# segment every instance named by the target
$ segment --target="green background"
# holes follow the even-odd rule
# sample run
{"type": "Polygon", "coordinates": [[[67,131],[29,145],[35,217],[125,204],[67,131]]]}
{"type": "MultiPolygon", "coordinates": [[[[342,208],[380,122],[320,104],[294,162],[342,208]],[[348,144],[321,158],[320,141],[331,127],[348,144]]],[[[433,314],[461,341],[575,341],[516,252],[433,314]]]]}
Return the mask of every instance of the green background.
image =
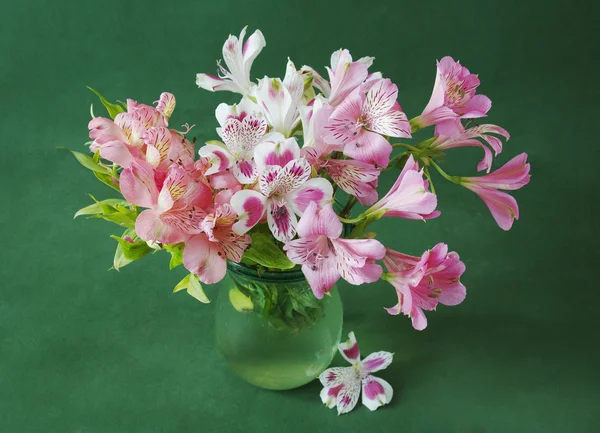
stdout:
{"type": "MultiPolygon", "coordinates": [[[[591,2],[465,2],[343,1],[319,2],[253,0],[236,2],[56,1],[3,2],[0,20],[0,144],[3,165],[0,171],[0,257],[0,432],[330,432],[600,432],[598,325],[598,174],[598,68],[597,7],[591,2]],[[375,67],[398,84],[400,102],[410,118],[420,113],[431,93],[436,59],[450,54],[481,76],[481,91],[494,101],[488,122],[503,126],[513,134],[494,167],[525,150],[530,156],[533,177],[530,185],[515,193],[522,215],[509,233],[498,228],[478,196],[435,177],[442,217],[425,223],[393,219],[378,224],[383,243],[414,255],[442,240],[459,253],[468,267],[463,279],[469,294],[462,305],[429,313],[429,326],[423,333],[412,330],[408,318],[388,316],[382,308],[395,302],[393,288],[383,283],[359,287],[341,286],[345,307],[345,332],[355,330],[364,354],[377,350],[395,351],[395,363],[381,374],[396,390],[392,404],[374,413],[361,406],[342,418],[320,404],[316,382],[295,391],[271,392],[253,388],[231,374],[215,350],[212,306],[170,291],[185,271],[168,272],[168,255],[157,254],[118,272],[110,271],[115,242],[107,236],[121,231],[110,223],[71,219],[75,211],[89,203],[88,192],[105,199],[114,195],[57,145],[84,150],[90,104],[97,100],[84,86],[95,87],[112,100],[130,97],[150,104],[164,90],[176,94],[177,106],[172,124],[196,123],[192,135],[201,140],[215,138],[213,111],[219,101],[234,102],[236,95],[200,91],[194,84],[195,72],[213,72],[225,38],[245,26],[262,29],[268,44],[253,67],[253,77],[284,75],[286,57],[322,70],[335,48],[348,47],[355,56],[375,55],[375,67]]],[[[452,151],[445,166],[452,175],[471,175],[482,154],[473,149],[452,151]]],[[[382,191],[394,181],[394,172],[382,178],[382,191]]]]}

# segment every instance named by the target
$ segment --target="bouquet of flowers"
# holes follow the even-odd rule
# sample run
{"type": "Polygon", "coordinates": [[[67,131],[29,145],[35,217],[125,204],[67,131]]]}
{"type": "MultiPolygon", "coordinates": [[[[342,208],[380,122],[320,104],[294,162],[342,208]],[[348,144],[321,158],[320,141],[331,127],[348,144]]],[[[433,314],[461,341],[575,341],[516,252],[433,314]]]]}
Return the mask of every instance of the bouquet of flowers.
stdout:
{"type": "Polygon", "coordinates": [[[497,125],[477,123],[492,108],[490,98],[478,93],[479,77],[449,56],[438,62],[432,95],[421,114],[409,120],[398,101],[398,87],[379,72],[370,71],[374,59],[366,56],[355,61],[346,49],[333,52],[326,76],[310,66],[297,67],[288,59],[283,79],[266,77],[253,82],[250,77],[252,63],[267,43],[259,29],[244,41],[246,29],[238,36],[229,36],[223,47],[223,63],[217,62],[219,75],[197,74],[196,83],[202,90],[239,92],[239,104],[219,104],[214,112],[219,127],[195,153],[194,140],[188,139],[192,127],[185,124],[180,130],[169,127],[175,107],[175,96],[163,92],[154,106],[131,101],[112,103],[96,92],[111,118],[91,115],[89,155],[72,151],[78,161],[123,197],[96,201],[76,214],[111,221],[126,229],[116,239],[115,270],[156,251],[165,250],[171,254],[171,268],[182,264],[190,272],[175,288],[184,289],[201,301],[209,302],[201,284],[214,284],[225,277],[228,260],[264,271],[302,270],[315,298],[321,299],[340,278],[354,285],[385,280],[394,287],[399,301],[386,311],[411,317],[414,329],[421,330],[428,324],[424,312],[434,310],[438,304],[455,305],[463,301],[467,292],[459,280],[466,268],[458,255],[441,242],[417,257],[387,248],[368,227],[380,218],[402,218],[423,221],[441,216],[430,172],[437,171],[442,177],[479,195],[500,227],[507,231],[519,216],[517,202],[506,191],[519,189],[530,181],[528,158],[524,152],[492,172],[493,156],[499,154],[509,133],[497,125]],[[484,155],[476,169],[486,174],[474,177],[448,175],[440,166],[445,151],[464,146],[480,146],[484,155]],[[377,189],[379,175],[386,170],[398,170],[399,176],[389,191],[380,194],[377,189]],[[431,127],[432,137],[416,143],[407,142],[415,131],[431,127]],[[364,207],[356,213],[356,204],[364,207]]]}

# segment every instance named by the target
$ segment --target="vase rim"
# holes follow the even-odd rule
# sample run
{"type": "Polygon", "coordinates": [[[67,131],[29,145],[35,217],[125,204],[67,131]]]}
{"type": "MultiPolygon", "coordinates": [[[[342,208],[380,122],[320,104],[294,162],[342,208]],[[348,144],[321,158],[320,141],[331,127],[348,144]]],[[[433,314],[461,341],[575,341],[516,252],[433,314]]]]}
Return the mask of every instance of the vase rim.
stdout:
{"type": "Polygon", "coordinates": [[[228,260],[227,265],[228,270],[237,273],[239,273],[262,280],[279,281],[298,281],[305,280],[305,277],[301,269],[274,271],[264,271],[259,276],[258,269],[250,267],[242,263],[238,263],[228,260]]]}

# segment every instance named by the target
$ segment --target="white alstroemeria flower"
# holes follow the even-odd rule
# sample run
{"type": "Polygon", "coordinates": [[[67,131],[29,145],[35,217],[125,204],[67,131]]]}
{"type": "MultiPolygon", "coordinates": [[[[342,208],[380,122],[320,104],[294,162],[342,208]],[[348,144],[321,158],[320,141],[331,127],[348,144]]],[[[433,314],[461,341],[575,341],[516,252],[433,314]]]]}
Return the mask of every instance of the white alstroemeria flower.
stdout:
{"type": "Polygon", "coordinates": [[[225,90],[239,93],[246,94],[251,87],[256,85],[250,81],[250,71],[253,61],[266,45],[264,37],[261,31],[257,30],[243,43],[247,27],[244,27],[241,32],[239,38],[230,34],[223,47],[223,58],[228,68],[228,70],[223,67],[220,62],[217,62],[219,70],[219,76],[216,76],[202,73],[197,74],[196,81],[198,87],[211,91],[218,91],[225,90]]]}
{"type": "Polygon", "coordinates": [[[351,332],[347,341],[339,344],[338,348],[343,357],[353,365],[349,367],[334,367],[326,370],[318,377],[324,387],[320,394],[323,403],[329,408],[337,407],[338,415],[351,411],[356,405],[362,389],[362,404],[372,411],[390,402],[393,396],[393,389],[387,381],[370,375],[370,373],[385,369],[392,363],[393,353],[383,351],[372,353],[361,361],[359,348],[353,332],[351,332]]]}
{"type": "Polygon", "coordinates": [[[273,131],[279,132],[286,137],[290,137],[299,123],[300,119],[299,107],[303,106],[302,98],[304,91],[304,77],[296,70],[292,61],[288,59],[288,62],[284,79],[265,77],[259,81],[258,86],[252,89],[251,96],[254,97],[273,131]]]}

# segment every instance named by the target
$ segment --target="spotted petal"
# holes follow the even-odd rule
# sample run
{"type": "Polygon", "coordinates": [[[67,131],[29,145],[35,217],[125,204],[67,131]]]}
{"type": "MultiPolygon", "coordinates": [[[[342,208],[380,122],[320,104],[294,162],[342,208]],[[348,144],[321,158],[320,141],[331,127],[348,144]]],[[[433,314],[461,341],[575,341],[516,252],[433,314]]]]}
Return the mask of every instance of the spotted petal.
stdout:
{"type": "Polygon", "coordinates": [[[265,196],[283,196],[296,190],[301,186],[305,185],[311,174],[311,167],[307,160],[303,158],[299,158],[289,162],[282,168],[275,166],[271,166],[259,177],[259,185],[261,190],[265,196]]]}
{"type": "Polygon", "coordinates": [[[273,236],[278,240],[282,242],[286,242],[292,239],[296,234],[297,219],[293,212],[287,205],[278,203],[276,200],[268,200],[267,217],[267,222],[273,236]]]}
{"type": "Polygon", "coordinates": [[[390,384],[386,380],[371,376],[367,376],[362,382],[362,402],[369,410],[373,411],[383,405],[390,403],[393,396],[393,390],[390,384]]]}
{"type": "Polygon", "coordinates": [[[345,384],[339,392],[336,399],[336,403],[338,415],[344,414],[350,412],[356,405],[360,396],[361,390],[361,380],[357,377],[352,377],[349,382],[345,383],[345,384]]]}
{"type": "Polygon", "coordinates": [[[385,168],[389,163],[389,158],[393,149],[389,142],[382,136],[374,132],[365,130],[361,130],[354,139],[353,141],[347,143],[344,148],[344,155],[348,156],[354,159],[364,162],[377,165],[385,168]]]}

